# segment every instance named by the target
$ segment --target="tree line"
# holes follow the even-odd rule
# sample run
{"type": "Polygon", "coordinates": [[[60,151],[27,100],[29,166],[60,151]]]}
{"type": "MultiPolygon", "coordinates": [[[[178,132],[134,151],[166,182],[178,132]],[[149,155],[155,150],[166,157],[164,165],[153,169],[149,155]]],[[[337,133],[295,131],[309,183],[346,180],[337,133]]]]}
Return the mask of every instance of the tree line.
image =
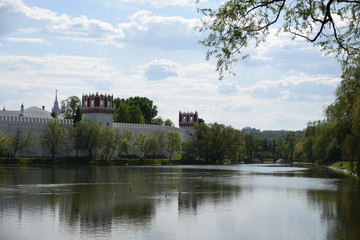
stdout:
{"type": "Polygon", "coordinates": [[[249,160],[262,159],[276,160],[280,158],[289,158],[293,159],[296,153],[296,146],[300,140],[303,133],[302,131],[293,132],[287,131],[270,138],[261,136],[261,134],[245,133],[232,127],[217,123],[211,123],[209,124],[201,123],[195,125],[196,138],[188,142],[183,143],[182,152],[182,158],[184,162],[195,163],[213,164],[236,163],[249,160]]]}
{"type": "Polygon", "coordinates": [[[163,153],[165,149],[169,154],[169,160],[171,160],[174,154],[181,150],[181,137],[179,133],[174,131],[170,131],[165,135],[160,132],[155,132],[150,134],[138,133],[136,136],[131,130],[127,129],[123,130],[109,127],[101,128],[100,124],[87,120],[81,120],[70,130],[66,129],[63,125],[54,120],[50,120],[44,127],[40,133],[36,133],[31,129],[24,129],[18,128],[12,133],[6,134],[0,131],[0,155],[12,157],[10,158],[15,159],[19,152],[31,155],[36,148],[40,145],[43,150],[44,157],[50,156],[54,160],[56,156],[83,158],[85,157],[88,161],[95,159],[106,162],[112,159],[118,159],[122,157],[129,159],[138,157],[141,160],[151,157],[164,157],[163,153]]]}
{"type": "Polygon", "coordinates": [[[342,76],[342,80],[338,86],[335,95],[335,102],[325,108],[325,119],[308,123],[305,133],[305,137],[300,141],[299,146],[301,153],[300,157],[307,159],[312,162],[323,164],[328,164],[337,161],[350,161],[353,169],[360,176],[360,57],[357,57],[355,61],[344,70],[342,76]],[[357,162],[357,167],[355,170],[355,162],[357,162]]]}

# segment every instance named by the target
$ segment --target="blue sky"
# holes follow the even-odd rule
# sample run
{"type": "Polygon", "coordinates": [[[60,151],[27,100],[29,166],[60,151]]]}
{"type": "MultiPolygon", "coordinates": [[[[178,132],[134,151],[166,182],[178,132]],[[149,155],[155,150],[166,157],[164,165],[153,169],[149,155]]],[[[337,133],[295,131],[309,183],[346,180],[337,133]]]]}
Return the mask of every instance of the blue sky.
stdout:
{"type": "MultiPolygon", "coordinates": [[[[208,123],[217,122],[240,129],[247,126],[263,129],[273,129],[300,130],[305,128],[308,121],[323,119],[323,107],[334,101],[334,92],[339,81],[341,73],[339,64],[333,56],[326,56],[316,47],[299,39],[291,40],[291,36],[284,34],[269,37],[267,42],[257,48],[249,47],[250,58],[233,66],[236,76],[226,76],[223,81],[219,81],[215,68],[215,61],[205,61],[206,49],[197,42],[204,37],[193,29],[202,17],[195,10],[199,7],[216,7],[220,1],[205,1],[195,4],[195,0],[54,0],[50,1],[36,0],[0,0],[0,106],[10,110],[19,109],[22,101],[26,107],[45,105],[46,109],[50,110],[54,101],[55,89],[59,90],[57,99],[61,100],[73,95],[80,97],[84,93],[106,93],[122,98],[133,96],[142,96],[150,98],[158,108],[160,117],[171,119],[177,125],[179,111],[198,111],[200,117],[208,123]]],[[[277,29],[270,29],[275,33],[277,29]]]]}

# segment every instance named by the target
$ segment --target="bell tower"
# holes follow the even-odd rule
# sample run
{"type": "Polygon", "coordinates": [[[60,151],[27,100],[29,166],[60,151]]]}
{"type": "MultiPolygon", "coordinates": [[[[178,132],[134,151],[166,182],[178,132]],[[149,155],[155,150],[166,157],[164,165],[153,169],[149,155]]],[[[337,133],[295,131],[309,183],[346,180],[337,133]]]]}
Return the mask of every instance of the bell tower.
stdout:
{"type": "Polygon", "coordinates": [[[95,93],[97,94],[86,94],[82,96],[82,119],[89,119],[94,122],[98,122],[102,127],[110,126],[111,128],[113,125],[113,115],[114,111],[113,106],[113,96],[104,94],[106,95],[95,93]]]}
{"type": "Polygon", "coordinates": [[[52,109],[52,112],[56,113],[56,116],[60,116],[61,112],[59,106],[57,98],[57,91],[59,90],[56,90],[55,101],[54,100],[54,105],[52,109]]]}

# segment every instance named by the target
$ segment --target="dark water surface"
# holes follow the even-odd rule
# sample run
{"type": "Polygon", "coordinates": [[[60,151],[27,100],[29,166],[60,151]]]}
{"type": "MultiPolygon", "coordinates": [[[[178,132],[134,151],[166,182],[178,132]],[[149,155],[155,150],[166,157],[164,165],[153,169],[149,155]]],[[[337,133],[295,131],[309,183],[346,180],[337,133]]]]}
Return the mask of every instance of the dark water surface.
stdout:
{"type": "Polygon", "coordinates": [[[41,240],[46,239],[58,240],[63,239],[246,239],[252,240],[284,239],[335,239],[360,239],[360,181],[355,178],[342,175],[321,168],[266,165],[235,165],[231,166],[189,166],[153,167],[0,167],[0,240],[17,239],[41,240]]]}

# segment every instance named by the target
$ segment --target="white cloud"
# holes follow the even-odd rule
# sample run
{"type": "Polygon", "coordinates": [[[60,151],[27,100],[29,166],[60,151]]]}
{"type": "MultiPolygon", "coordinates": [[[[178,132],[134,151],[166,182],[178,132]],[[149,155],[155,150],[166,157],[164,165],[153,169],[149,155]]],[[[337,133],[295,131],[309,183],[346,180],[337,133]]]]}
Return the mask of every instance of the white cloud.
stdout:
{"type": "Polygon", "coordinates": [[[218,93],[223,94],[231,94],[237,91],[238,89],[238,84],[237,86],[236,82],[232,82],[228,83],[224,82],[218,87],[218,93]]]}
{"type": "Polygon", "coordinates": [[[54,37],[76,41],[87,42],[95,42],[101,44],[112,44],[118,47],[122,46],[121,40],[125,37],[120,28],[115,27],[108,23],[97,19],[90,19],[86,16],[72,17],[66,14],[58,14],[47,9],[36,7],[30,7],[26,5],[20,0],[8,1],[10,0],[3,0],[0,10],[5,15],[3,23],[0,26],[0,30],[2,33],[9,32],[15,32],[21,30],[21,32],[34,32],[38,31],[46,33],[54,37]]]}
{"type": "Polygon", "coordinates": [[[159,59],[159,60],[155,59],[143,67],[144,71],[144,74],[148,80],[160,80],[165,79],[171,77],[177,77],[178,75],[179,64],[170,60],[163,59],[159,59]]]}
{"type": "Polygon", "coordinates": [[[122,3],[141,4],[145,4],[150,5],[156,7],[175,6],[191,6],[195,5],[195,0],[118,0],[116,1],[122,3]]]}
{"type": "Polygon", "coordinates": [[[152,15],[150,11],[143,10],[135,13],[130,17],[131,22],[121,23],[117,26],[125,33],[127,42],[135,44],[141,44],[141,46],[150,46],[165,49],[177,49],[198,47],[196,31],[194,29],[199,20],[197,19],[188,19],[175,16],[167,17],[156,15],[152,15]]]}
{"type": "Polygon", "coordinates": [[[10,37],[6,39],[11,42],[22,42],[29,43],[42,44],[49,45],[49,43],[46,39],[40,38],[18,38],[10,37]]]}
{"type": "Polygon", "coordinates": [[[116,25],[97,19],[93,19],[83,15],[74,17],[64,14],[59,14],[47,9],[36,7],[29,7],[20,0],[11,1],[5,0],[0,7],[0,12],[3,16],[3,20],[0,24],[0,34],[12,32],[20,32],[24,34],[38,32],[44,33],[52,37],[67,40],[100,44],[109,44],[120,48],[124,47],[125,43],[145,45],[166,49],[189,48],[198,47],[197,38],[197,34],[193,27],[200,21],[197,19],[188,19],[178,16],[174,16],[166,17],[158,15],[154,15],[149,11],[139,11],[133,14],[128,22],[121,22],[116,25]]]}

